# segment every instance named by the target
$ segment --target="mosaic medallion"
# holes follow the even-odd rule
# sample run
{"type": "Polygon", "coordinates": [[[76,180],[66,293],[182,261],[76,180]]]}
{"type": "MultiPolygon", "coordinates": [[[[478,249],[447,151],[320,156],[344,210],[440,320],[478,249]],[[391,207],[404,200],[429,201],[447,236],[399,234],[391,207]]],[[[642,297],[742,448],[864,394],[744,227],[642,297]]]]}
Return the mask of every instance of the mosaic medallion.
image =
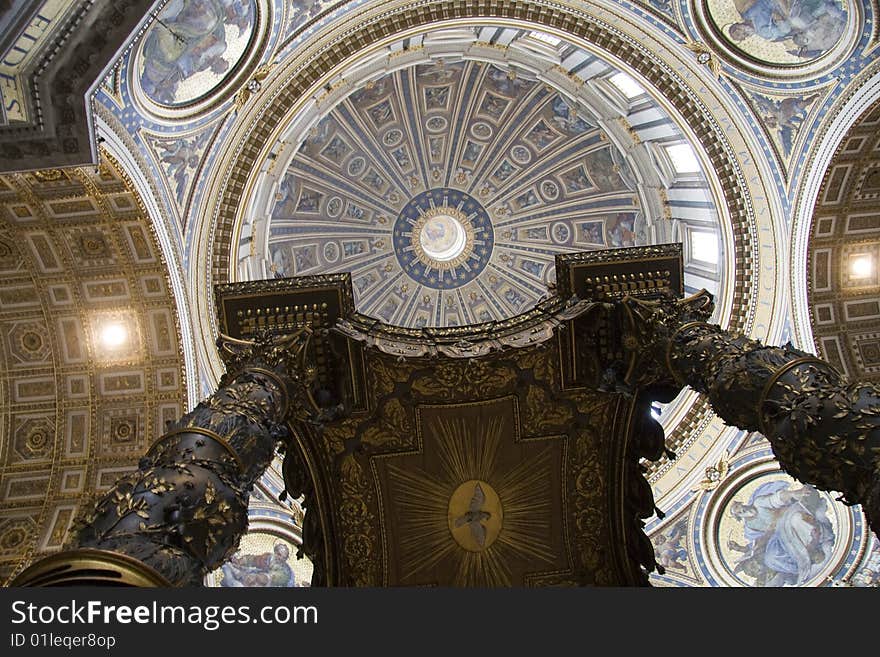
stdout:
{"type": "Polygon", "coordinates": [[[775,469],[775,463],[769,462],[746,470],[733,478],[710,506],[706,518],[703,550],[707,550],[709,577],[729,586],[771,587],[814,586],[825,584],[831,574],[844,570],[852,559],[850,547],[859,543],[855,534],[861,533],[850,512],[826,493],[804,484],[775,469]]]}
{"type": "Polygon", "coordinates": [[[812,0],[808,2],[781,2],[777,0],[709,0],[707,4],[709,16],[714,24],[731,46],[758,60],[779,64],[796,64],[818,58],[831,50],[841,39],[847,25],[847,14],[846,3],[839,0],[812,0]]]}
{"type": "Polygon", "coordinates": [[[207,576],[206,581],[207,586],[234,587],[300,587],[309,586],[312,577],[313,565],[308,559],[297,557],[298,545],[288,538],[266,531],[250,531],[242,537],[236,554],[220,568],[207,576]]]}
{"type": "Polygon", "coordinates": [[[188,103],[211,92],[230,75],[248,48],[255,26],[256,6],[253,0],[246,2],[235,0],[172,0],[164,8],[146,34],[139,59],[138,79],[145,95],[157,104],[173,107],[188,103]]]}
{"type": "Polygon", "coordinates": [[[488,214],[481,204],[466,192],[449,188],[435,188],[419,194],[407,203],[396,220],[393,231],[394,252],[405,273],[416,282],[435,289],[453,289],[468,283],[482,272],[489,260],[494,242],[494,232],[488,214]]]}
{"type": "Polygon", "coordinates": [[[858,39],[859,26],[864,19],[861,6],[849,0],[808,0],[785,2],[778,0],[692,0],[696,23],[706,38],[716,46],[718,54],[735,66],[762,76],[777,77],[811,77],[838,64],[852,49],[858,39]]]}

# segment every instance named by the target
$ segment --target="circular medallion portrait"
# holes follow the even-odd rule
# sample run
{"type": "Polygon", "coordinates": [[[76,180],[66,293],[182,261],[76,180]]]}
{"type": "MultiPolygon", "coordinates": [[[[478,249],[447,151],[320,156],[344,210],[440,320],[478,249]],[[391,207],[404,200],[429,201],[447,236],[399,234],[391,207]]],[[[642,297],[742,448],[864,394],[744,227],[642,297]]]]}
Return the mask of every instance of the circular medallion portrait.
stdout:
{"type": "Polygon", "coordinates": [[[146,30],[135,58],[132,73],[137,95],[143,104],[157,113],[169,112],[173,115],[209,101],[215,93],[243,73],[243,62],[252,60],[260,48],[255,46],[258,41],[262,43],[266,28],[266,7],[257,0],[169,0],[146,30]]]}
{"type": "Polygon", "coordinates": [[[861,11],[848,0],[699,0],[697,7],[698,22],[704,23],[713,38],[732,60],[756,72],[771,73],[775,69],[787,70],[793,73],[814,72],[831,65],[855,42],[861,11]]]}
{"type": "Polygon", "coordinates": [[[825,581],[830,573],[838,567],[851,541],[851,520],[829,494],[803,484],[778,471],[771,471],[742,481],[715,509],[711,523],[715,536],[713,543],[717,552],[712,556],[721,577],[731,585],[758,587],[815,586],[825,581]]]}
{"type": "Polygon", "coordinates": [[[146,95],[156,103],[172,106],[188,103],[207,93],[220,84],[233,68],[247,48],[254,27],[255,7],[253,0],[242,2],[235,0],[170,0],[148,31],[143,44],[139,70],[140,84],[146,95]]]}
{"type": "Polygon", "coordinates": [[[222,587],[305,587],[310,586],[313,568],[312,563],[306,558],[296,558],[297,545],[287,538],[265,531],[251,531],[242,537],[238,550],[233,557],[218,569],[207,576],[207,585],[222,587]]]}

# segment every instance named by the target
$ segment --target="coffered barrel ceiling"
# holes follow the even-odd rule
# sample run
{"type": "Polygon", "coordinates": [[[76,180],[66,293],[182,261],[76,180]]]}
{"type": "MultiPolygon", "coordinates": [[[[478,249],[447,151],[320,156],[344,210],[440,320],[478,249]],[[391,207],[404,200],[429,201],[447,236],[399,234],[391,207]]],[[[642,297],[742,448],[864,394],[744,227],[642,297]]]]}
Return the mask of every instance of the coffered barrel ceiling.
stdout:
{"type": "Polygon", "coordinates": [[[374,54],[345,75],[354,90],[322,106],[318,121],[308,113],[294,117],[283,139],[294,146],[270,154],[270,170],[259,178],[250,206],[252,220],[239,253],[243,275],[257,278],[351,271],[358,310],[387,323],[412,327],[465,325],[508,318],[531,308],[555,286],[554,256],[558,253],[686,240],[690,248],[686,271],[688,287],[721,289],[723,236],[717,212],[697,155],[669,114],[637,82],[601,58],[542,31],[485,27],[435,30],[391,44],[380,59],[374,54]],[[554,64],[581,82],[580,88],[553,82],[535,72],[554,64]],[[393,71],[387,53],[415,51],[393,71]],[[450,54],[451,44],[463,54],[450,54]]]}
{"type": "Polygon", "coordinates": [[[812,331],[818,352],[851,379],[880,382],[880,254],[880,126],[880,104],[875,103],[860,116],[838,148],[822,181],[810,228],[807,280],[812,331]]]}
{"type": "Polygon", "coordinates": [[[137,461],[168,421],[176,419],[185,411],[186,395],[177,312],[169,288],[166,269],[149,217],[129,181],[109,157],[99,168],[52,170],[0,176],[0,359],[0,580],[4,581],[35,556],[60,549],[78,507],[111,487],[122,473],[135,468],[137,461]]]}

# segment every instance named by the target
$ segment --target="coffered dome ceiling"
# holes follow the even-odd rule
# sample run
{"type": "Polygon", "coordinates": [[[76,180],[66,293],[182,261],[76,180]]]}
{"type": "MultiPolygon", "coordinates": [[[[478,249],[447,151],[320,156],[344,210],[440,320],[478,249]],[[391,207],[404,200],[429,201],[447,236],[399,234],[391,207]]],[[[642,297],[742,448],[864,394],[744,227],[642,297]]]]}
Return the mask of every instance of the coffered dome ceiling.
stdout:
{"type": "Polygon", "coordinates": [[[351,271],[358,310],[387,323],[411,327],[464,325],[508,318],[533,307],[555,284],[554,256],[559,253],[674,241],[682,228],[667,204],[670,195],[690,198],[698,209],[689,215],[700,262],[688,267],[688,284],[695,289],[708,284],[718,292],[723,237],[700,162],[671,117],[634,80],[599,58],[542,32],[485,27],[433,31],[394,45],[420,51],[420,57],[393,71],[355,61],[344,77],[359,79],[353,90],[325,108],[315,124],[295,117],[283,140],[299,146],[269,157],[286,161],[258,179],[254,207],[270,207],[268,221],[255,216],[254,237],[266,252],[262,258],[250,260],[248,274],[257,278],[351,271]],[[553,62],[592,84],[574,91],[535,73],[553,62]],[[507,58],[491,44],[502,38],[507,58]],[[640,140],[639,131],[655,134],[640,140]]]}

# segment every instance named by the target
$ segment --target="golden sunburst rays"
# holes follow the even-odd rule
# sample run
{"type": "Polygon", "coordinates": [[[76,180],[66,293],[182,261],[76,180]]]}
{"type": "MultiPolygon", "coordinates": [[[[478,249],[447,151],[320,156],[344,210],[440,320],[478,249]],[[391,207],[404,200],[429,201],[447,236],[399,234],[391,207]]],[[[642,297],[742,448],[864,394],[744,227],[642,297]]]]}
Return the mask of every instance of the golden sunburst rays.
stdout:
{"type": "Polygon", "coordinates": [[[387,469],[394,512],[397,516],[400,535],[396,538],[402,583],[425,583],[438,581],[459,586],[509,586],[522,583],[522,574],[553,566],[559,556],[554,549],[552,520],[553,499],[549,477],[556,464],[554,445],[539,449],[538,441],[525,441],[534,445],[533,450],[517,450],[524,456],[511,467],[499,466],[499,449],[512,447],[514,442],[513,419],[498,414],[476,418],[429,417],[424,425],[425,449],[434,451],[441,467],[431,474],[420,468],[406,468],[389,463],[387,469]]]}
{"type": "Polygon", "coordinates": [[[551,524],[552,508],[551,487],[548,476],[553,466],[553,448],[548,446],[535,456],[521,462],[500,475],[495,486],[504,508],[504,525],[496,540],[514,555],[526,561],[541,561],[553,564],[556,558],[551,541],[551,524]]]}
{"type": "Polygon", "coordinates": [[[450,537],[447,519],[448,498],[455,485],[450,481],[435,479],[432,475],[422,470],[405,470],[389,464],[388,473],[400,523],[400,535],[397,540],[401,562],[401,575],[404,582],[424,573],[431,573],[438,564],[460,547],[450,537]]]}
{"type": "Polygon", "coordinates": [[[436,443],[444,472],[449,479],[460,482],[472,479],[479,480],[486,480],[494,469],[494,463],[502,437],[502,417],[495,416],[483,419],[483,423],[458,417],[449,419],[436,418],[425,427],[425,433],[432,433],[438,437],[436,443]]]}

